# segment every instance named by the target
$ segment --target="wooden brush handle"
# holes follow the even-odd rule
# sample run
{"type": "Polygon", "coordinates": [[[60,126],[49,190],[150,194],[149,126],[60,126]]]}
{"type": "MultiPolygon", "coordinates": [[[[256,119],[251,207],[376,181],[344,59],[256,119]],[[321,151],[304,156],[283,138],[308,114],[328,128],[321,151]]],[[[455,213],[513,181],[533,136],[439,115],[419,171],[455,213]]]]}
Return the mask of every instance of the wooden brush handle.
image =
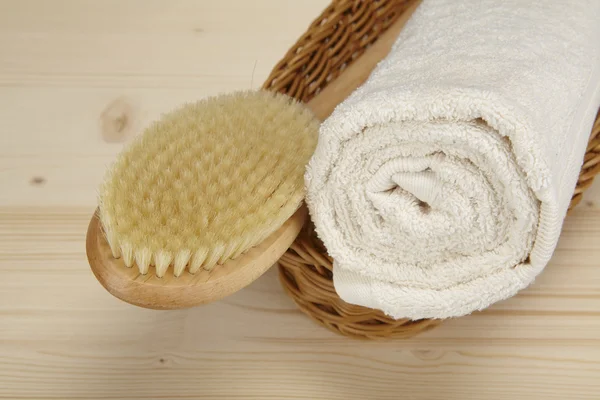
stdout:
{"type": "Polygon", "coordinates": [[[298,235],[306,219],[307,211],[303,205],[282,227],[260,244],[239,257],[216,267],[210,271],[201,270],[191,275],[186,269],[180,277],[175,277],[171,268],[161,279],[151,272],[141,276],[137,267],[127,268],[122,259],[115,259],[104,236],[99,218],[95,213],[89,224],[86,240],[86,250],[89,263],[95,276],[105,289],[117,298],[134,305],[152,309],[181,309],[212,302],[237,292],[258,278],[272,266],[285,252],[298,235]]]}

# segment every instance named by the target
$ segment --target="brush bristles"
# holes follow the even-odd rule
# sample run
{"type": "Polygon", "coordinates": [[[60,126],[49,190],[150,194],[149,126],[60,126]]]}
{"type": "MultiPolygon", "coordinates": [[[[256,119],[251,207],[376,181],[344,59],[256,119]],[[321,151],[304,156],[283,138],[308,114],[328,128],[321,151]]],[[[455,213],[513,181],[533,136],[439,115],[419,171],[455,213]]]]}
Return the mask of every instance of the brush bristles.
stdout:
{"type": "Polygon", "coordinates": [[[201,268],[209,270],[241,254],[262,241],[281,226],[297,209],[304,196],[304,168],[316,146],[319,123],[308,109],[286,96],[263,91],[241,92],[214,97],[181,107],[153,124],[122,153],[108,173],[99,195],[100,219],[114,257],[121,257],[128,267],[135,265],[143,275],[154,265],[156,275],[162,277],[171,266],[176,277],[186,269],[193,274],[201,268]]]}

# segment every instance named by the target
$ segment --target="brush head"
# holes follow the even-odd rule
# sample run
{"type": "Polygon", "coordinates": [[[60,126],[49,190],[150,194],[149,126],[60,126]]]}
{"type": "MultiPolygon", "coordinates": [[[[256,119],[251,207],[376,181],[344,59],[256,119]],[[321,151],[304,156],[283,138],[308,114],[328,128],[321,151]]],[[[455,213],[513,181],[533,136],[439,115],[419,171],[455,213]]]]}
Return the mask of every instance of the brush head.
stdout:
{"type": "Polygon", "coordinates": [[[126,266],[136,265],[142,275],[155,265],[155,274],[161,278],[171,266],[177,277],[186,269],[193,274],[201,268],[208,270],[238,256],[261,242],[283,225],[299,207],[304,197],[304,176],[305,167],[316,146],[319,122],[307,107],[287,96],[265,91],[246,91],[212,97],[185,105],[165,115],[135,139],[119,156],[108,172],[99,193],[99,216],[106,239],[115,258],[122,257],[126,266]]]}

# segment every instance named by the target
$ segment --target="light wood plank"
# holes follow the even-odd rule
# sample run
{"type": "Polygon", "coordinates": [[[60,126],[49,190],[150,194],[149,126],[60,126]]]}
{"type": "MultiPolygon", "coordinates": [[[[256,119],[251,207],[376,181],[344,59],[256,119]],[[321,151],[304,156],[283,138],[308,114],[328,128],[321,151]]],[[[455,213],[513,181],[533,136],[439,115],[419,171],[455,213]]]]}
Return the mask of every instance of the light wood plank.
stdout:
{"type": "Polygon", "coordinates": [[[243,290],[219,302],[188,310],[154,311],[131,306],[109,295],[92,276],[85,258],[85,231],[95,205],[95,190],[108,163],[130,138],[157,116],[180,103],[224,91],[259,86],[278,59],[329,1],[325,0],[282,0],[236,1],[180,0],[70,1],[0,0],[0,271],[0,398],[13,399],[365,399],[599,399],[600,387],[600,182],[596,183],[575,212],[567,218],[559,246],[550,265],[529,289],[480,313],[450,321],[412,340],[383,343],[356,342],[330,333],[303,316],[281,289],[274,269],[243,290]]]}
{"type": "Polygon", "coordinates": [[[28,208],[3,208],[0,218],[0,260],[6,278],[0,288],[0,313],[3,323],[0,348],[2,355],[0,396],[11,398],[17,394],[26,398],[159,398],[218,398],[263,398],[295,395],[299,398],[333,399],[356,398],[392,399],[399,392],[422,400],[444,395],[449,399],[482,398],[490,399],[517,398],[563,399],[568,393],[576,399],[596,399],[600,374],[600,302],[596,239],[600,236],[596,230],[591,240],[574,240],[573,236],[600,224],[600,210],[578,210],[566,221],[565,232],[553,261],[530,289],[481,313],[451,321],[412,340],[387,343],[359,343],[334,335],[307,320],[281,291],[273,270],[249,287],[223,301],[189,310],[160,312],[130,306],[115,299],[100,287],[85,265],[83,249],[77,246],[88,221],[87,210],[50,208],[33,212],[28,208]],[[26,248],[25,244],[39,242],[42,248],[26,248]]]}
{"type": "Polygon", "coordinates": [[[299,3],[291,0],[227,1],[189,0],[166,1],[154,0],[117,0],[99,1],[57,0],[50,2],[42,0],[0,1],[0,113],[2,134],[0,138],[0,186],[8,189],[0,192],[0,205],[63,206],[92,206],[95,202],[95,191],[107,166],[127,141],[160,115],[183,103],[227,91],[260,87],[274,65],[329,2],[325,0],[309,0],[299,3]]]}

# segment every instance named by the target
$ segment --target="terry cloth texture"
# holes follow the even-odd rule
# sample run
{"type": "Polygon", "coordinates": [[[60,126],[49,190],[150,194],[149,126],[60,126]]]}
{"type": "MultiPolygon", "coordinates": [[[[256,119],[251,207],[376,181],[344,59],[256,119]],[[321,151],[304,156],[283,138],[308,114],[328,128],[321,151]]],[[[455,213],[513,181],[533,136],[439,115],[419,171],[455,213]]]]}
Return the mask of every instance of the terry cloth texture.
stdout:
{"type": "Polygon", "coordinates": [[[583,159],[589,134],[600,103],[600,0],[424,0],[399,36],[389,55],[375,69],[367,81],[339,106],[321,126],[318,147],[306,170],[307,202],[316,230],[334,259],[333,282],[338,295],[347,302],[381,310],[395,318],[446,318],[468,314],[511,296],[531,284],[547,264],[554,252],[583,159]]]}

